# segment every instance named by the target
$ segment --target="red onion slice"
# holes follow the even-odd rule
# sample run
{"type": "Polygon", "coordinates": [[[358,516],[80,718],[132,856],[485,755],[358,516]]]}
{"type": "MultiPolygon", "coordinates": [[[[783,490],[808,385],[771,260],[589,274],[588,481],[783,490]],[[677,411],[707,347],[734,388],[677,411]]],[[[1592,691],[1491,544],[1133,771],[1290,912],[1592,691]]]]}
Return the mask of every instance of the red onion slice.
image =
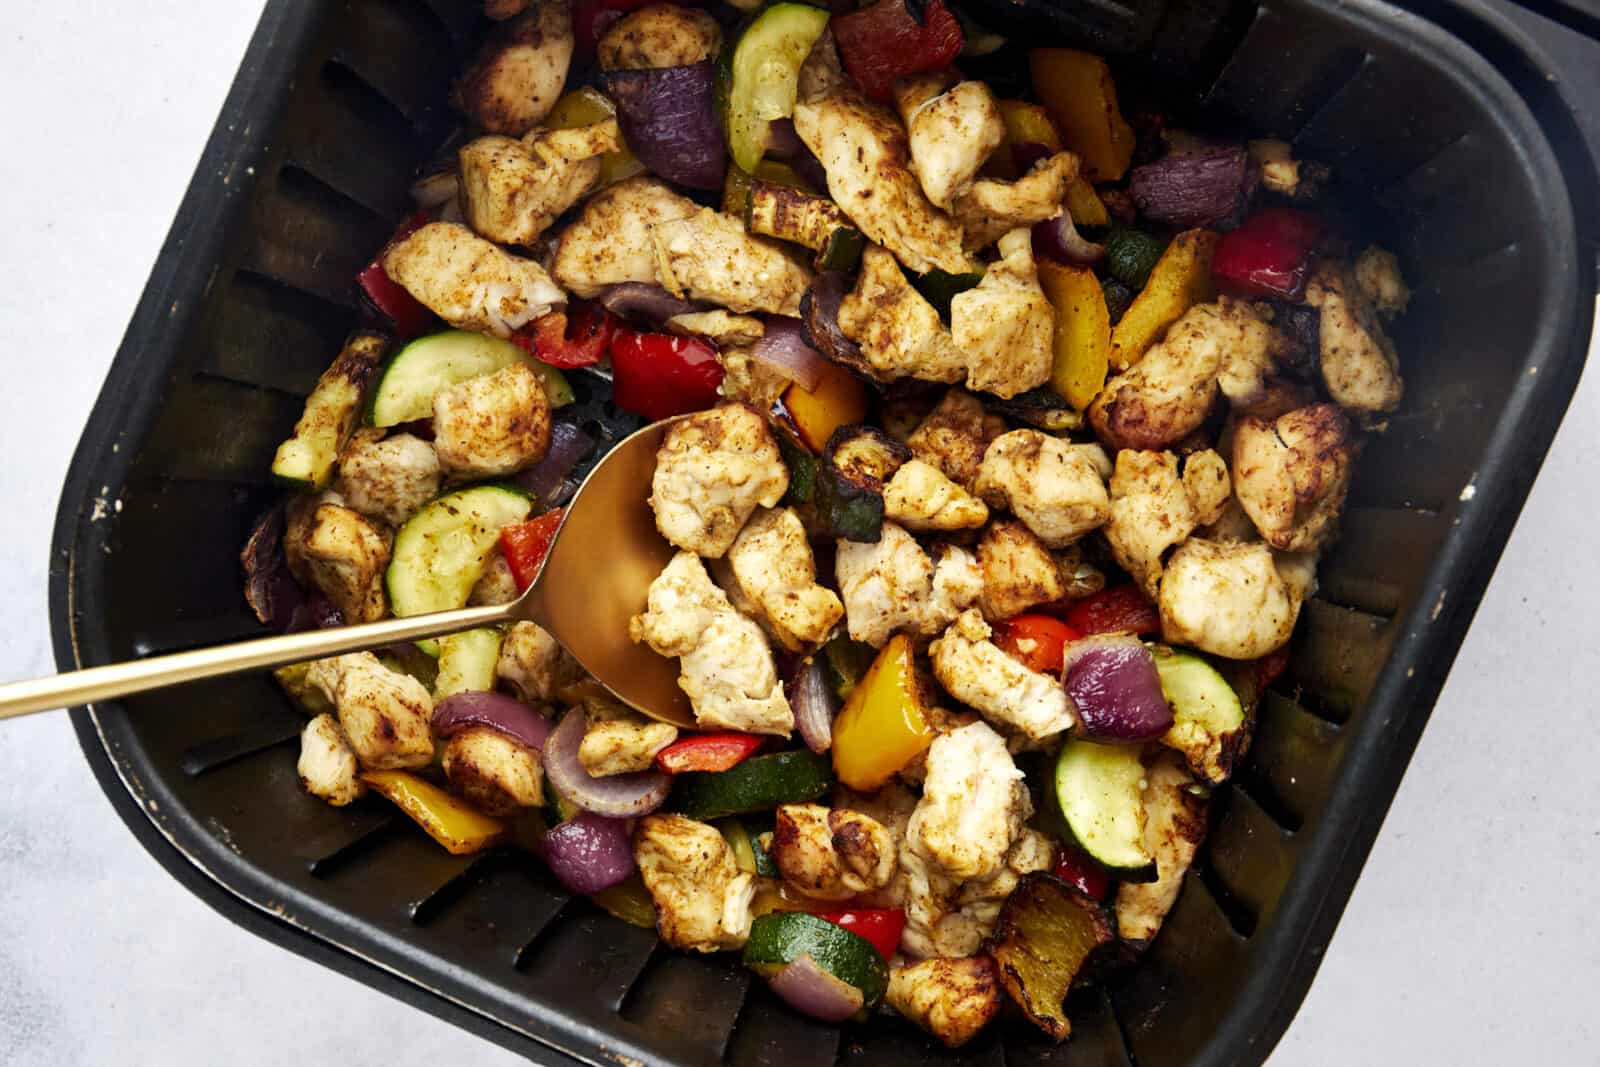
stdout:
{"type": "Polygon", "coordinates": [[[844,334],[838,322],[839,310],[845,294],[851,287],[848,275],[837,271],[818,271],[802,299],[801,314],[805,340],[810,347],[832,361],[872,376],[874,372],[859,346],[844,334]]]}
{"type": "Polygon", "coordinates": [[[1112,743],[1138,743],[1162,736],[1173,724],[1173,711],[1162,690],[1152,653],[1135,637],[1127,635],[1094,635],[1067,645],[1062,682],[1077,711],[1083,736],[1094,741],[1112,743]]]}
{"type": "Polygon", "coordinates": [[[724,139],[714,105],[714,64],[708,60],[690,66],[614,71],[602,75],[606,94],[614,101],[626,143],[649,170],[666,179],[696,189],[721,190],[727,161],[724,139]]]}
{"type": "Polygon", "coordinates": [[[832,722],[839,708],[839,699],[827,681],[825,670],[820,661],[814,657],[802,662],[791,681],[789,697],[797,729],[810,751],[820,753],[829,751],[832,739],[832,722]]]}
{"type": "Polygon", "coordinates": [[[1158,161],[1136,168],[1130,173],[1129,190],[1141,214],[1152,221],[1178,227],[1206,226],[1228,219],[1241,211],[1253,188],[1246,150],[1241,146],[1216,146],[1182,154],[1171,154],[1158,161]]]}
{"type": "Polygon", "coordinates": [[[545,741],[543,748],[544,772],[551,785],[567,800],[589,812],[613,818],[628,818],[642,816],[654,811],[664,803],[671,788],[671,776],[652,771],[604,777],[591,777],[578,759],[578,750],[586,730],[586,717],[580,708],[567,713],[545,741]]]}
{"type": "Polygon", "coordinates": [[[585,812],[550,829],[543,839],[543,857],[561,883],[574,893],[590,894],[602,891],[627,879],[636,868],[628,827],[624,820],[608,818],[585,812]]]}
{"type": "Polygon", "coordinates": [[[807,343],[799,319],[768,315],[765,320],[765,334],[751,349],[752,358],[799,385],[808,392],[815,390],[824,373],[826,359],[807,343]]]}
{"type": "Polygon", "coordinates": [[[440,737],[449,737],[469,727],[483,726],[497,730],[529,748],[540,751],[552,730],[550,721],[520,702],[505,694],[483,691],[456,693],[439,702],[434,710],[431,722],[433,732],[440,737]]]}
{"type": "Polygon", "coordinates": [[[769,980],[770,987],[797,1011],[827,1022],[840,1023],[856,1015],[864,1006],[864,995],[861,990],[824,970],[810,954],[806,953],[791,962],[769,980]]]}
{"type": "Polygon", "coordinates": [[[1104,258],[1106,251],[1104,246],[1090,242],[1079,234],[1069,213],[1064,210],[1057,217],[1039,222],[1033,227],[1032,236],[1033,246],[1036,254],[1060,262],[1082,267],[1092,266],[1104,258]]]}
{"type": "Polygon", "coordinates": [[[245,593],[246,600],[262,624],[278,632],[284,632],[289,628],[297,613],[301,613],[306,599],[305,593],[289,572],[283,544],[286,520],[285,506],[281,502],[259,519],[239,557],[246,576],[245,593]]]}
{"type": "Polygon", "coordinates": [[[674,316],[700,311],[700,306],[677,297],[658,285],[641,282],[624,282],[607,287],[596,299],[609,312],[621,317],[658,326],[674,316]]]}
{"type": "Polygon", "coordinates": [[[516,484],[532,493],[543,507],[559,506],[562,484],[575,467],[593,451],[597,442],[577,424],[565,421],[555,421],[551,428],[550,446],[544,458],[533,467],[514,478],[516,484]]]}

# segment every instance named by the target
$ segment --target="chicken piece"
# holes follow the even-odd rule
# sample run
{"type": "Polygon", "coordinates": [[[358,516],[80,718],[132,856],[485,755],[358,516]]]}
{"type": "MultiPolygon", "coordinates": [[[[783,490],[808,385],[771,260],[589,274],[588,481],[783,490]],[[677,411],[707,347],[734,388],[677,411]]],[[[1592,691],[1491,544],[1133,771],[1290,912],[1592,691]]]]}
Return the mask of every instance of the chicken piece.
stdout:
{"type": "Polygon", "coordinates": [[[482,606],[506,604],[516,600],[521,592],[508,563],[497,547],[486,560],[484,571],[469,594],[468,606],[482,606]]]}
{"type": "Polygon", "coordinates": [[[967,356],[957,345],[932,305],[907,281],[893,255],[882,248],[869,245],[863,255],[862,268],[854,288],[842,299],[837,320],[843,333],[861,346],[863,356],[876,375],[886,380],[903,377],[950,383],[962,381],[967,375],[967,356]]]}
{"type": "Polygon", "coordinates": [[[1339,516],[1348,490],[1358,441],[1349,420],[1335,404],[1318,404],[1283,415],[1272,424],[1247,415],[1236,422],[1233,439],[1234,486],[1240,504],[1268,544],[1277,549],[1292,552],[1316,551],[1336,537],[1339,516]]]}
{"type": "Polygon", "coordinates": [[[679,815],[652,814],[642,819],[634,832],[633,849],[642,879],[655,904],[659,936],[670,946],[707,953],[742,947],[749,935],[752,920],[751,905],[754,893],[754,875],[739,872],[731,846],[714,827],[679,815]]]}
{"type": "Polygon", "coordinates": [[[939,468],[923,460],[914,458],[899,467],[883,489],[885,517],[912,531],[948,531],[979,528],[988,520],[989,511],[983,502],[947,477],[939,468]]]}
{"type": "Polygon", "coordinates": [[[1065,595],[1066,588],[1057,561],[1025,524],[1015,520],[997,520],[989,525],[977,547],[977,558],[983,577],[983,591],[979,599],[979,606],[985,619],[996,621],[1010,618],[1036,605],[1057,601],[1065,595]]]}
{"type": "Polygon", "coordinates": [[[749,347],[761,340],[765,334],[765,326],[761,319],[753,316],[733,314],[723,309],[713,309],[705,311],[680,314],[666,320],[665,327],[669,332],[685,336],[704,337],[720,347],[749,347]]]}
{"type": "Polygon", "coordinates": [[[1146,768],[1143,804],[1146,816],[1143,834],[1144,845],[1156,862],[1157,880],[1145,883],[1123,882],[1117,886],[1114,907],[1119,937],[1140,946],[1153,939],[1177,898],[1187,872],[1206,833],[1206,804],[1181,756],[1168,750],[1158,753],[1146,768]]]}
{"type": "Polygon", "coordinates": [[[443,468],[451,474],[471,478],[487,478],[515,473],[542,459],[550,444],[550,406],[542,385],[528,365],[518,362],[492,374],[469,379],[440,390],[433,400],[434,449],[443,468]]]}
{"type": "Polygon", "coordinates": [[[535,0],[525,12],[501,24],[493,31],[455,87],[451,103],[490,133],[520,136],[549,115],[565,84],[575,44],[569,6],[564,0],[535,0]]]}
{"type": "Polygon", "coordinates": [[[819,99],[800,99],[793,117],[796,133],[824,166],[830,196],[870,241],[887,249],[907,268],[919,274],[938,269],[960,274],[972,268],[969,258],[963,250],[961,225],[929,201],[909,166],[910,151],[905,130],[891,113],[847,91],[836,91],[819,99]]]}
{"type": "Polygon", "coordinates": [[[1063,586],[1063,599],[1076,600],[1098,593],[1106,587],[1105,573],[1089,559],[1083,550],[1082,541],[1053,553],[1063,586]]]}
{"type": "Polygon", "coordinates": [[[1009,851],[1033,811],[1022,773],[1014,764],[1001,736],[981,721],[935,738],[929,749],[923,795],[909,822],[906,839],[912,850],[936,865],[949,877],[962,880],[987,878],[1001,868],[1009,851]]]}
{"type": "Polygon", "coordinates": [[[775,507],[788,488],[788,471],[764,419],[755,410],[735,403],[694,414],[670,427],[658,453],[650,500],[660,534],[677,547],[711,559],[723,557],[756,507],[775,507]]]}
{"type": "Polygon", "coordinates": [[[706,311],[685,313],[669,318],[664,325],[668,331],[683,336],[704,337],[717,347],[716,357],[725,372],[717,393],[729,400],[750,405],[758,410],[769,410],[791,383],[790,379],[767,364],[753,358],[752,348],[765,335],[765,326],[761,319],[746,315],[736,315],[720,308],[706,311]]]}
{"type": "Polygon", "coordinates": [[[1172,453],[1125,449],[1117,454],[1115,473],[1110,481],[1111,516],[1104,532],[1118,563],[1129,572],[1153,601],[1158,595],[1165,556],[1192,533],[1198,523],[1192,503],[1179,474],[1177,457],[1172,453]]]}
{"type": "Polygon", "coordinates": [[[1007,430],[1004,420],[986,412],[978,399],[960,389],[951,389],[908,438],[907,443],[915,455],[938,468],[956,484],[971,490],[988,444],[1007,430]]]}
{"type": "Polygon", "coordinates": [[[1183,463],[1182,480],[1197,525],[1208,526],[1220,520],[1231,497],[1232,485],[1227,465],[1219,453],[1211,448],[1187,456],[1183,463]]]}
{"type": "Polygon", "coordinates": [[[979,1033],[1000,1011],[1004,996],[993,959],[986,955],[958,958],[937,958],[891,968],[885,1000],[892,1008],[950,1048],[959,1048],[979,1033]]]}
{"type": "Polygon", "coordinates": [[[1379,413],[1392,411],[1399,405],[1403,391],[1397,353],[1373,308],[1348,269],[1335,262],[1323,261],[1314,269],[1306,290],[1305,302],[1320,310],[1319,344],[1321,374],[1330,397],[1344,408],[1361,412],[1379,413]]]}
{"type": "Polygon", "coordinates": [[[337,503],[314,504],[314,500],[298,508],[291,508],[291,519],[285,530],[284,547],[291,572],[326,596],[338,610],[348,624],[377,621],[385,616],[387,608],[383,578],[391,556],[390,537],[355,510],[337,503]]]}
{"type": "Polygon", "coordinates": [[[336,718],[331,714],[324,713],[310,720],[301,735],[301,747],[296,769],[303,787],[309,793],[336,807],[345,806],[365,794],[367,787],[359,777],[360,769],[355,752],[345,738],[336,718]]]}
{"type": "Polygon", "coordinates": [[[1014,183],[992,179],[979,179],[955,205],[955,215],[964,231],[964,248],[971,252],[987,247],[1012,230],[1028,227],[1061,214],[1067,188],[1077,176],[1079,167],[1078,157],[1071,152],[1060,152],[1038,162],[1014,183]]]}
{"type": "Polygon", "coordinates": [[[837,594],[817,583],[814,556],[800,518],[792,508],[760,509],[746,524],[725,557],[742,595],[752,603],[780,644],[791,652],[804,652],[822,645],[831,635],[845,612],[837,594]]]}
{"type": "Polygon", "coordinates": [[[734,610],[725,593],[713,583],[698,556],[680,551],[650,586],[646,611],[630,621],[630,639],[648,644],[660,655],[681,657],[680,686],[689,697],[699,725],[788,737],[793,727],[793,715],[778,679],[771,650],[758,624],[734,610]]]}
{"type": "Polygon", "coordinates": [[[936,564],[903,528],[886,520],[877,543],[838,541],[835,569],[851,638],[880,649],[896,631],[904,630],[924,635],[937,633],[980,595],[982,582],[975,558],[966,549],[945,545],[936,564]]]}
{"type": "Polygon", "coordinates": [[[396,434],[385,437],[382,429],[366,429],[354,434],[340,455],[338,490],[349,507],[367,517],[398,527],[424,504],[438,494],[443,479],[435,449],[427,442],[411,434],[396,434]]]}
{"type": "Polygon", "coordinates": [[[770,854],[786,880],[808,897],[825,900],[844,900],[885,887],[895,874],[897,845],[893,835],[875,819],[858,812],[812,804],[791,804],[778,807],[770,854]]]}
{"type": "Polygon", "coordinates": [[[508,338],[514,331],[566,302],[566,297],[537,262],[511,255],[458,223],[432,222],[390,246],[382,258],[386,273],[420,302],[456,328],[508,338]]]}
{"type": "Polygon", "coordinates": [[[601,155],[621,148],[621,133],[614,117],[590,125],[568,129],[535,129],[519,140],[494,134],[478,138],[460,148],[459,157],[466,221],[478,234],[498,243],[530,245],[560,216],[596,186],[601,176],[601,155]]]}
{"type": "Polygon", "coordinates": [[[592,777],[607,777],[650,770],[658,753],[677,739],[678,730],[671,724],[654,721],[612,700],[598,698],[586,702],[582,712],[586,717],[586,731],[580,743],[578,754],[579,762],[592,777]]]}
{"type": "Polygon", "coordinates": [[[1101,468],[1105,454],[1093,446],[1076,445],[1033,429],[1019,429],[1002,435],[987,445],[975,484],[975,491],[993,508],[1007,507],[1051,549],[1062,548],[1109,520],[1110,504],[1101,468]]]}
{"type": "Polygon", "coordinates": [[[1007,233],[999,242],[1000,259],[990,265],[978,286],[956,294],[951,303],[951,337],[968,358],[967,388],[1009,398],[1042,385],[1049,381],[1053,358],[1054,310],[1040,288],[1032,248],[1031,230],[1021,228],[1007,233]]]}
{"type": "Polygon", "coordinates": [[[502,642],[496,666],[496,678],[506,684],[524,701],[530,704],[548,704],[555,701],[560,691],[578,679],[582,671],[576,660],[546,631],[533,622],[517,622],[507,632],[502,642]]]}
{"type": "Polygon", "coordinates": [[[541,807],[544,802],[541,754],[498,730],[480,726],[466,729],[451,736],[445,744],[442,755],[443,771],[453,790],[485,814],[498,817],[511,815],[521,808],[541,807]]]}
{"type": "Polygon", "coordinates": [[[604,71],[665,68],[691,65],[716,58],[721,50],[722,33],[716,20],[707,12],[670,3],[656,3],[627,14],[610,25],[598,41],[597,52],[600,69],[604,71]]]}
{"type": "Polygon", "coordinates": [[[1220,543],[1192,536],[1170,557],[1160,588],[1159,606],[1164,639],[1171,644],[1189,645],[1219,657],[1246,660],[1259,658],[1284,645],[1291,636],[1304,594],[1300,575],[1287,575],[1282,568],[1294,565],[1294,557],[1279,557],[1264,543],[1220,543]]]}
{"type": "Polygon", "coordinates": [[[430,728],[433,705],[428,689],[412,676],[385,668],[372,653],[358,653],[314,661],[307,672],[306,682],[317,689],[335,706],[343,735],[364,769],[377,770],[413,768],[427,765],[433,758],[433,743],[430,728]]]}
{"type": "Polygon", "coordinates": [[[1357,288],[1383,319],[1392,319],[1405,311],[1412,294],[1403,279],[1397,257],[1392,253],[1378,246],[1368,246],[1353,263],[1352,274],[1357,288]]]}
{"type": "Polygon", "coordinates": [[[775,241],[750,234],[740,219],[703,207],[695,215],[655,225],[651,232],[656,255],[656,272],[661,284],[676,296],[713,303],[739,313],[762,311],[792,317],[800,314],[800,301],[810,284],[812,273],[799,256],[775,241]]]}
{"type": "Polygon", "coordinates": [[[920,958],[968,956],[978,952],[994,928],[1002,905],[1024,874],[1051,868],[1054,850],[1048,838],[1032,830],[1025,830],[1006,855],[1006,862],[990,877],[961,882],[943,873],[937,864],[926,860],[908,844],[901,847],[900,862],[902,876],[896,879],[907,920],[900,947],[907,956],[920,958]]]}
{"type": "Polygon", "coordinates": [[[936,679],[953,698],[967,704],[991,722],[1021,734],[1032,741],[1043,741],[1075,726],[1076,719],[1072,704],[1059,680],[1030,670],[990,641],[992,631],[976,609],[965,611],[929,648],[936,679]]]}
{"type": "Polygon", "coordinates": [[[936,206],[949,212],[955,200],[969,191],[980,168],[1005,139],[1005,129],[998,105],[988,86],[980,81],[963,81],[951,87],[949,76],[922,74],[899,80],[894,87],[895,104],[907,131],[911,171],[916,174],[927,197],[936,206]]]}
{"type": "Polygon", "coordinates": [[[580,298],[593,299],[607,287],[626,282],[657,283],[657,259],[651,232],[656,225],[688,218],[700,210],[699,204],[679,195],[657,179],[642,176],[625,180],[597,193],[586,202],[579,217],[562,232],[550,271],[558,283],[580,298]]]}

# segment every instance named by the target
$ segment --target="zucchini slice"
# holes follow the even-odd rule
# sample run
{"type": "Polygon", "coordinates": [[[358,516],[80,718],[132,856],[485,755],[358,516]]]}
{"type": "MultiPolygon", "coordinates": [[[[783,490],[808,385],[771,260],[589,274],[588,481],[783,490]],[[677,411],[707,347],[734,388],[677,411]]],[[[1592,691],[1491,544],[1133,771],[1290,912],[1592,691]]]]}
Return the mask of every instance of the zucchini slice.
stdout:
{"type": "Polygon", "coordinates": [[[829,22],[830,12],[825,8],[791,2],[780,2],[767,7],[751,20],[719,62],[718,93],[729,150],[736,167],[751,174],[767,148],[770,122],[792,116],[797,98],[799,69],[829,22]]]}
{"type": "Polygon", "coordinates": [[[480,485],[457,490],[438,497],[411,517],[396,535],[385,581],[393,615],[408,616],[463,607],[497,542],[502,527],[527,518],[533,501],[518,488],[501,485],[480,485]]]}
{"type": "Polygon", "coordinates": [[[817,269],[847,271],[856,268],[865,246],[865,239],[838,207],[829,199],[804,192],[784,184],[756,179],[751,182],[746,207],[746,227],[749,232],[797,244],[817,252],[817,269]]]}
{"type": "Polygon", "coordinates": [[[965,272],[957,274],[936,269],[920,275],[907,272],[906,276],[910,285],[919,292],[938,313],[947,325],[950,319],[952,301],[955,295],[975,287],[981,282],[983,275],[977,272],[965,272]]]}
{"type": "Polygon", "coordinates": [[[705,821],[770,809],[786,804],[812,801],[826,794],[835,780],[830,758],[803,749],[749,758],[724,772],[689,772],[675,776],[673,798],[676,810],[689,818],[705,821]]]}
{"type": "Polygon", "coordinates": [[[1163,692],[1174,711],[1174,723],[1160,739],[1162,744],[1179,752],[1197,777],[1215,786],[1226,781],[1245,752],[1250,738],[1250,718],[1236,690],[1218,670],[1197,655],[1161,646],[1151,646],[1163,692]]]}
{"type": "Polygon", "coordinates": [[[450,635],[437,639],[439,649],[438,670],[434,688],[434,697],[436,701],[460,692],[489,691],[494,689],[498,662],[503,636],[500,630],[493,628],[482,628],[450,635]]]}
{"type": "Polygon", "coordinates": [[[764,977],[770,977],[803,956],[810,955],[825,972],[862,992],[864,1014],[876,1008],[888,987],[888,966],[883,957],[870,941],[830,921],[805,912],[774,912],[755,919],[743,955],[744,964],[764,977]]]}
{"type": "Polygon", "coordinates": [[[466,331],[449,330],[419,338],[404,347],[384,366],[373,393],[369,414],[373,426],[384,427],[432,417],[434,396],[441,390],[463,381],[493,373],[519,362],[527,364],[539,377],[551,408],[559,408],[574,401],[573,391],[560,371],[536,360],[510,341],[466,331]]]}
{"type": "Polygon", "coordinates": [[[1145,774],[1138,746],[1104,745],[1081,740],[1068,740],[1060,750],[1055,769],[1054,795],[1067,835],[1093,859],[1125,881],[1150,881],[1156,877],[1155,863],[1144,842],[1145,815],[1140,787],[1145,774]]]}
{"type": "Polygon", "coordinates": [[[911,458],[911,449],[874,427],[858,424],[839,427],[829,438],[818,472],[814,495],[820,521],[834,536],[860,542],[876,543],[880,538],[884,512],[883,487],[898,468],[911,458]]]}
{"type": "Polygon", "coordinates": [[[387,341],[379,334],[359,331],[349,337],[336,360],[321,377],[306,401],[303,414],[295,426],[293,435],[278,447],[270,471],[278,480],[298,489],[320,492],[330,480],[340,452],[359,422],[366,386],[382,360],[387,341]]]}

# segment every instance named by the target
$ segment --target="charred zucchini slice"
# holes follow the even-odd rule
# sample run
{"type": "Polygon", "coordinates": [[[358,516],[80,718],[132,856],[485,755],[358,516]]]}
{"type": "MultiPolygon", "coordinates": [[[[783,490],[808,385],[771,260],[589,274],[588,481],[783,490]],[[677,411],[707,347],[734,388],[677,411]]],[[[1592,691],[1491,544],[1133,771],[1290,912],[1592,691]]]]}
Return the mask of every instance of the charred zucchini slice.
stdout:
{"type": "Polygon", "coordinates": [[[351,336],[334,362],[322,375],[309,397],[292,436],[279,446],[271,466],[274,478],[294,488],[315,491],[324,488],[331,477],[340,452],[361,419],[366,388],[383,358],[386,342],[382,335],[359,331],[351,336]]]}
{"type": "Polygon", "coordinates": [[[1195,654],[1155,645],[1152,649],[1163,692],[1174,711],[1174,723],[1160,741],[1183,755],[1191,770],[1204,781],[1217,785],[1227,780],[1246,749],[1250,735],[1250,717],[1237,691],[1217,669],[1195,654]]]}
{"type": "Polygon", "coordinates": [[[910,449],[874,427],[859,424],[839,427],[829,439],[820,465],[814,494],[820,519],[833,536],[855,541],[875,543],[880,537],[884,510],[883,487],[898,468],[912,457],[910,449]]]}

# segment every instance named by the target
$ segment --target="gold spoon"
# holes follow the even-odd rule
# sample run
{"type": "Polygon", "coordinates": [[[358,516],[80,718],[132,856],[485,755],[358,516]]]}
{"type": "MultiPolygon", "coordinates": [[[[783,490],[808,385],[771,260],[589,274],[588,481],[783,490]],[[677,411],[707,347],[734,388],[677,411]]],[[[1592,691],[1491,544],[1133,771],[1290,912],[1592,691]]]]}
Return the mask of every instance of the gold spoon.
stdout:
{"type": "Polygon", "coordinates": [[[615,697],[648,716],[680,726],[694,726],[694,716],[678,683],[678,664],[628,640],[628,620],[644,608],[648,586],[676,553],[658,533],[648,499],[657,450],[673,419],[652,424],[622,441],[594,468],[570,503],[537,579],[516,601],[501,605],[466,608],[326,630],[276,636],[0,685],[0,720],[61,707],[77,706],[213,677],[259,670],[515,621],[532,621],[547,630],[615,697]]]}

